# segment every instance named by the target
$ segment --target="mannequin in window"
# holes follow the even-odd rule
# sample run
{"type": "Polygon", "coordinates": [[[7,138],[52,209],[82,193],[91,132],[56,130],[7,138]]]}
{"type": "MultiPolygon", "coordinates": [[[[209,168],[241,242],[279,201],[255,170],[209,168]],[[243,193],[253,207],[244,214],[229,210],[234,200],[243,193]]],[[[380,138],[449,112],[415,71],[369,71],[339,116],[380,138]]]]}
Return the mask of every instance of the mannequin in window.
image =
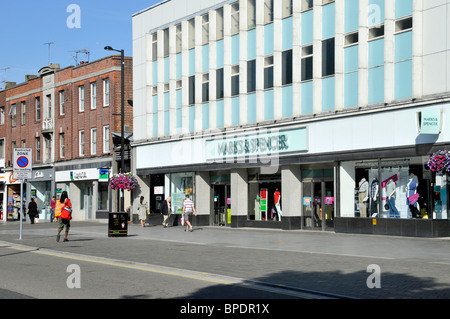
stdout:
{"type": "Polygon", "coordinates": [[[278,187],[274,193],[274,200],[275,206],[277,213],[279,222],[280,220],[281,222],[282,213],[280,203],[281,198],[281,194],[279,190],[278,191],[278,187]]]}
{"type": "Polygon", "coordinates": [[[395,183],[391,178],[387,183],[386,187],[387,199],[389,206],[390,217],[393,218],[400,218],[400,215],[395,205],[395,201],[396,185],[395,183]]]}
{"type": "Polygon", "coordinates": [[[417,202],[418,195],[415,194],[417,194],[418,182],[417,176],[411,173],[410,176],[409,180],[406,187],[406,195],[407,199],[406,200],[407,204],[409,207],[412,217],[416,218],[419,217],[419,211],[417,207],[418,203],[417,202]]]}
{"type": "Polygon", "coordinates": [[[371,185],[370,195],[371,199],[371,205],[370,212],[372,217],[377,217],[378,213],[378,207],[379,187],[379,182],[377,178],[373,178],[371,185]]]}
{"type": "Polygon", "coordinates": [[[359,201],[360,213],[360,217],[367,217],[367,207],[366,203],[368,202],[369,196],[368,198],[369,189],[369,185],[368,181],[364,178],[363,177],[359,183],[358,197],[359,201]]]}

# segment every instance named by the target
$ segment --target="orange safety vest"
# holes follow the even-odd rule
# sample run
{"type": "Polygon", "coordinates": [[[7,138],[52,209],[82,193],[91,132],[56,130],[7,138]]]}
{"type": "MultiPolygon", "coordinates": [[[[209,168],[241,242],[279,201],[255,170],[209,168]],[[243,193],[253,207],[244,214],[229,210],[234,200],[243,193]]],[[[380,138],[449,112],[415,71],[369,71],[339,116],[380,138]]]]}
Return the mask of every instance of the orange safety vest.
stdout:
{"type": "Polygon", "coordinates": [[[59,199],[58,201],[57,199],[55,207],[54,215],[56,218],[60,218],[62,210],[65,205],[65,203],[61,203],[59,199]]]}

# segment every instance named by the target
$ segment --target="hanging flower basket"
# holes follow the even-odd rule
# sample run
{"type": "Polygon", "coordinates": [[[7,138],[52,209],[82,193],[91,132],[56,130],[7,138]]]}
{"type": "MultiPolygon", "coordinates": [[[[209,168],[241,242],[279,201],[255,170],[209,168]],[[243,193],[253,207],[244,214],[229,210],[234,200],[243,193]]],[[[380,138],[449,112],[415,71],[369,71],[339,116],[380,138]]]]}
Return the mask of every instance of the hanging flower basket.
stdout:
{"type": "Polygon", "coordinates": [[[111,177],[110,182],[110,188],[114,190],[121,189],[130,191],[137,187],[138,186],[138,182],[136,177],[131,173],[118,173],[120,174],[115,174],[111,177]]]}
{"type": "Polygon", "coordinates": [[[427,162],[426,165],[431,171],[438,173],[450,173],[450,152],[446,150],[441,150],[434,153],[427,162]]]}

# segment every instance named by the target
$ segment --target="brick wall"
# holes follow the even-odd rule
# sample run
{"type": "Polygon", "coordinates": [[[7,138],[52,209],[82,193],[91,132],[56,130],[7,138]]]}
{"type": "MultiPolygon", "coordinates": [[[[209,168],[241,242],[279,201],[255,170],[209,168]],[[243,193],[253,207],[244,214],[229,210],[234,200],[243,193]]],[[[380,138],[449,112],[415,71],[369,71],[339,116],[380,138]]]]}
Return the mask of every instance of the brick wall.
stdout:
{"type": "MultiPolygon", "coordinates": [[[[121,117],[112,114],[120,114],[121,105],[121,87],[120,56],[114,55],[83,65],[57,70],[54,74],[54,82],[52,110],[54,121],[53,132],[54,162],[65,161],[81,158],[89,158],[108,155],[112,154],[113,147],[111,135],[109,151],[103,152],[103,127],[109,124],[110,132],[120,132],[121,117]],[[103,82],[109,78],[110,88],[110,105],[103,105],[103,82]],[[85,138],[84,156],[79,155],[79,130],[84,130],[85,138]],[[94,127],[97,131],[97,140],[95,154],[91,154],[91,131],[94,127]],[[84,110],[80,110],[80,102],[79,93],[80,87],[84,87],[84,110]],[[91,100],[92,83],[96,83],[96,105],[92,105],[91,100]],[[60,147],[60,134],[64,134],[64,157],[61,156],[60,147]],[[64,92],[64,112],[61,111],[61,97],[60,92],[64,92]]],[[[25,146],[33,149],[33,163],[42,163],[44,156],[44,137],[50,136],[43,133],[44,110],[47,106],[46,97],[43,91],[43,80],[45,75],[0,92],[0,107],[5,106],[5,125],[0,125],[0,137],[5,137],[6,143],[6,166],[11,166],[12,156],[12,142],[16,141],[17,147],[21,147],[21,141],[26,140],[25,146]],[[16,104],[16,125],[12,126],[12,119],[7,115],[12,104],[16,104]],[[36,159],[36,137],[40,137],[41,145],[41,160],[36,159]],[[41,119],[36,121],[36,98],[40,98],[41,112],[41,119]],[[21,102],[25,102],[26,107],[25,124],[22,124],[21,109],[21,102]]],[[[132,100],[132,58],[127,57],[125,64],[125,125],[129,126],[132,133],[132,108],[127,101],[132,100]]]]}

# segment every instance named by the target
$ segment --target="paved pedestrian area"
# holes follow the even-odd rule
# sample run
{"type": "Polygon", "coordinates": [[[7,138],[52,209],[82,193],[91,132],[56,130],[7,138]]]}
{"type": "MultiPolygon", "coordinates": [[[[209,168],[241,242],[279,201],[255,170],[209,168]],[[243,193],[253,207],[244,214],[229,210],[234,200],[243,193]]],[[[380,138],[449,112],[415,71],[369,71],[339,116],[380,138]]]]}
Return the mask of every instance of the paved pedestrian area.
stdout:
{"type": "Polygon", "coordinates": [[[241,228],[195,227],[193,232],[184,232],[183,226],[164,228],[160,226],[142,227],[138,225],[129,225],[127,238],[108,238],[108,224],[96,222],[73,222],[68,242],[56,242],[56,223],[24,224],[22,241],[19,237],[19,223],[0,223],[0,242],[4,245],[9,243],[95,257],[109,258],[129,262],[137,262],[247,279],[262,282],[358,298],[446,299],[450,297],[450,238],[413,238],[335,233],[315,231],[291,231],[241,228]]]}

